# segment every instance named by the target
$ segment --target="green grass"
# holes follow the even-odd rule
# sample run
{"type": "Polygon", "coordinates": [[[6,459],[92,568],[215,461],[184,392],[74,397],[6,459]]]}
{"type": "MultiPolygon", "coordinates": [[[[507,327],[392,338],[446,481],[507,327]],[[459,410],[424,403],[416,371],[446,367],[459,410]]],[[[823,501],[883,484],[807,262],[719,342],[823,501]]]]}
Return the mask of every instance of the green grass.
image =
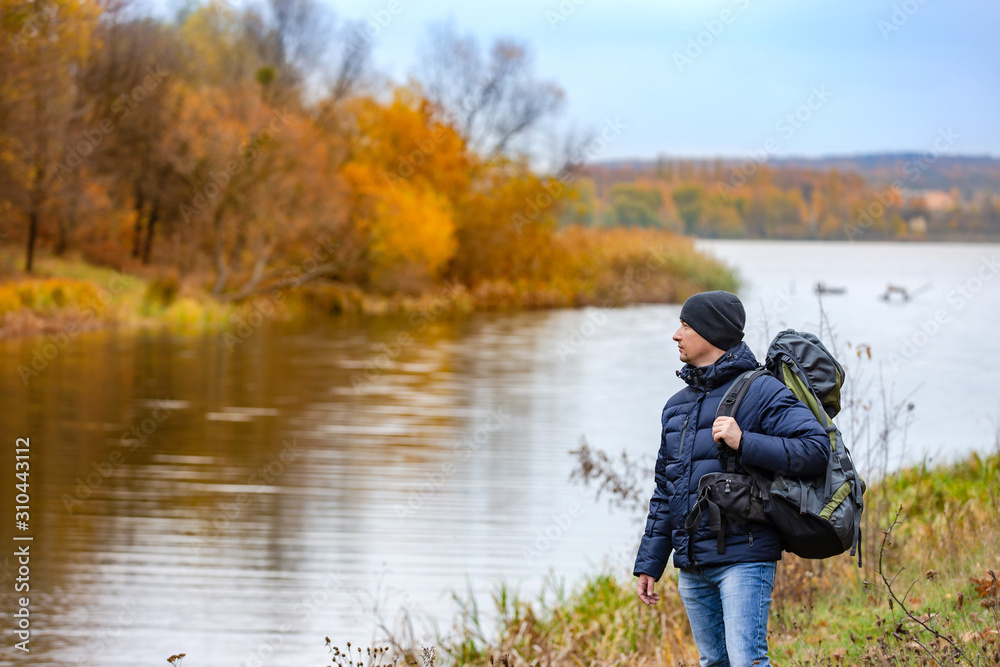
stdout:
{"type": "Polygon", "coordinates": [[[0,254],[0,262],[8,272],[0,284],[0,333],[27,334],[59,331],[72,322],[91,328],[98,326],[163,326],[176,330],[195,333],[228,325],[232,318],[245,312],[248,306],[221,304],[202,291],[190,288],[184,289],[172,278],[148,278],[93,265],[74,257],[60,258],[41,254],[36,258],[32,275],[10,270],[15,265],[13,248],[5,248],[0,254]]]}
{"type": "MultiPolygon", "coordinates": [[[[977,667],[1000,664],[1000,599],[988,590],[992,571],[1000,573],[1000,459],[1000,453],[985,457],[974,454],[955,464],[933,468],[911,467],[872,485],[866,496],[866,561],[862,570],[848,554],[823,561],[808,561],[786,554],[780,565],[769,630],[772,660],[783,667],[829,665],[973,665],[977,667]],[[959,656],[947,641],[920,627],[913,616],[962,649],[959,656]],[[886,581],[905,610],[890,597],[886,581]]],[[[499,626],[494,640],[486,640],[478,622],[459,629],[456,639],[441,639],[441,652],[457,664],[488,664],[491,657],[506,655],[518,664],[563,665],[697,665],[697,654],[676,589],[676,572],[669,571],[658,584],[662,602],[650,609],[637,601],[634,578],[621,573],[600,573],[589,578],[571,593],[553,588],[535,602],[515,598],[502,588],[495,601],[499,626]]]]}
{"type": "MultiPolygon", "coordinates": [[[[944,664],[1000,665],[1000,599],[983,595],[977,583],[991,580],[990,571],[1000,573],[1000,453],[983,458],[975,453],[962,462],[934,468],[910,467],[881,481],[867,494],[868,558],[863,571],[838,561],[828,572],[828,581],[807,581],[787,600],[777,599],[772,624],[774,656],[791,665],[855,664],[860,665],[915,665],[944,664]],[[969,662],[955,655],[948,642],[920,626],[912,617],[927,619],[928,627],[956,642],[969,662]]],[[[808,563],[784,564],[793,579],[808,563]]]]}

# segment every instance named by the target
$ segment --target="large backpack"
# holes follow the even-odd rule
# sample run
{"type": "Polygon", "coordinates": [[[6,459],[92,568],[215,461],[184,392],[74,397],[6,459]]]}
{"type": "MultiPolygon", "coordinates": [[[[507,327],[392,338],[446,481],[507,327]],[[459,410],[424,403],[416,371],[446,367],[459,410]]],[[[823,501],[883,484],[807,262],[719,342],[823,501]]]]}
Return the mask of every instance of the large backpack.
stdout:
{"type": "Polygon", "coordinates": [[[861,519],[865,484],[858,474],[842,436],[832,419],[840,410],[840,392],[845,376],[843,368],[814,334],[789,330],[778,333],[769,346],[764,367],[745,372],[733,382],[720,404],[717,416],[734,416],[753,381],[767,373],[782,381],[794,395],[805,403],[830,436],[831,452],[825,475],[813,478],[794,478],[776,472],[771,480],[759,470],[746,466],[747,475],[735,474],[735,457],[728,455],[727,472],[706,474],[699,482],[699,499],[685,523],[689,532],[696,530],[704,513],[708,513],[710,528],[718,534],[718,553],[724,553],[726,521],[763,521],[774,525],[779,533],[785,550],[805,558],[828,558],[849,550],[852,556],[857,552],[859,568],[861,564],[861,519]]]}

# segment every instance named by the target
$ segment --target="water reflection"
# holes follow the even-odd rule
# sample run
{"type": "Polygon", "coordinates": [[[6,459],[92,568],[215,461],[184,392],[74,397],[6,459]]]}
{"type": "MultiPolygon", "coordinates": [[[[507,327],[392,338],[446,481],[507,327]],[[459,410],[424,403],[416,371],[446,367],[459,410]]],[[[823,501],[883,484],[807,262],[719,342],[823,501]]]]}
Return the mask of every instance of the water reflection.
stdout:
{"type": "MultiPolygon", "coordinates": [[[[417,327],[404,318],[263,327],[236,345],[222,335],[200,337],[106,332],[77,335],[26,387],[17,371],[45,340],[5,341],[0,346],[5,381],[0,386],[0,437],[31,437],[31,560],[32,664],[154,665],[175,653],[187,653],[187,664],[318,664],[326,658],[323,637],[365,644],[381,615],[392,624],[401,605],[432,615],[444,631],[452,622],[451,591],[464,592],[467,578],[483,605],[494,583],[503,580],[533,597],[550,569],[571,583],[610,555],[619,572],[628,572],[641,526],[583,495],[567,480],[580,434],[609,452],[654,453],[663,401],[680,387],[671,335],[679,312],[677,306],[650,306],[597,314],[592,310],[479,315],[417,327]]],[[[934,250],[952,264],[883,255],[859,272],[833,249],[834,268],[818,273],[787,263],[787,245],[775,244],[770,253],[721,246],[753,269],[745,300],[751,310],[794,282],[798,287],[771,326],[815,321],[816,308],[807,288],[818,279],[849,286],[848,296],[827,306],[842,333],[883,351],[933,313],[969,262],[960,249],[934,250]],[[886,279],[875,268],[896,276],[932,272],[936,288],[903,310],[856,296],[886,279]]],[[[929,384],[920,400],[925,421],[908,438],[916,459],[944,440],[968,448],[991,445],[975,419],[947,417],[961,410],[987,417],[996,407],[996,392],[986,385],[996,374],[996,289],[992,282],[977,296],[982,307],[955,312],[952,332],[968,344],[928,346],[892,380],[912,389],[932,367],[958,369],[972,389],[960,392],[946,380],[929,384]]],[[[15,609],[9,557],[0,559],[0,603],[15,609]]],[[[0,493],[0,514],[11,518],[13,494],[0,493]]],[[[14,488],[13,467],[4,463],[0,477],[6,490],[14,488]]],[[[0,539],[10,546],[14,526],[0,520],[0,539]]],[[[0,649],[3,661],[18,660],[9,644],[0,649]]]]}
{"type": "MultiPolygon", "coordinates": [[[[444,629],[451,623],[449,590],[464,590],[466,576],[481,594],[497,580],[539,579],[555,558],[575,561],[569,570],[577,573],[601,557],[597,550],[577,551],[582,530],[535,558],[524,558],[533,526],[542,526],[580,493],[567,485],[568,451],[582,431],[567,423],[565,399],[577,378],[551,349],[551,328],[565,313],[526,313],[437,322],[418,333],[404,321],[385,319],[362,324],[325,323],[307,329],[267,328],[232,348],[222,336],[191,338],[149,333],[134,336],[107,332],[78,337],[30,386],[3,385],[4,431],[31,435],[35,551],[32,604],[37,611],[33,664],[156,662],[180,651],[209,665],[274,652],[266,664],[293,664],[323,659],[323,636],[366,641],[375,625],[374,605],[390,623],[400,604],[435,614],[444,629]],[[400,331],[410,333],[412,341],[400,346],[400,331]]],[[[11,341],[5,347],[8,373],[31,352],[32,341],[11,341]]]]}

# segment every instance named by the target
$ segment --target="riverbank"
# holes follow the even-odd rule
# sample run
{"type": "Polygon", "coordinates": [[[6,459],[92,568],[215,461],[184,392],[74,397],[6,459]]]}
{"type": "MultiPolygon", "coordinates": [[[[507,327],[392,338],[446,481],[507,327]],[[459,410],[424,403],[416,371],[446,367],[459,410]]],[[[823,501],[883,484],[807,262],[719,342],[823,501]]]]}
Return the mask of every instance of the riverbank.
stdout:
{"type": "MultiPolygon", "coordinates": [[[[786,554],[780,564],[769,629],[772,659],[783,667],[813,665],[863,665],[1000,664],[1000,590],[1000,444],[996,453],[984,458],[974,454],[960,463],[936,468],[909,467],[870,487],[866,497],[865,561],[862,570],[848,554],[823,561],[808,561],[786,554]]],[[[648,609],[636,599],[633,579],[619,572],[594,575],[571,593],[558,594],[555,600],[536,601],[511,598],[505,593],[495,597],[498,639],[487,640],[475,616],[463,615],[465,623],[452,638],[442,639],[437,649],[447,663],[487,665],[504,654],[512,665],[696,665],[697,655],[677,592],[676,571],[669,570],[659,584],[660,604],[648,609]]]]}
{"type": "MultiPolygon", "coordinates": [[[[40,252],[31,275],[18,270],[20,256],[9,246],[0,251],[0,338],[31,335],[71,335],[80,331],[109,327],[164,327],[175,331],[195,333],[213,331],[242,320],[289,320],[317,316],[373,316],[433,312],[435,317],[483,311],[594,306],[614,307],[634,303],[680,303],[692,293],[714,289],[737,290],[739,282],[731,268],[694,249],[692,240],[662,231],[620,230],[568,230],[559,237],[567,260],[545,280],[491,280],[469,285],[446,281],[406,293],[383,293],[352,284],[320,280],[298,282],[286,279],[264,284],[243,300],[222,300],[209,293],[210,276],[158,271],[138,264],[118,270],[97,266],[77,257],[55,257],[40,252]]],[[[300,267],[297,275],[309,274],[300,267]]]]}

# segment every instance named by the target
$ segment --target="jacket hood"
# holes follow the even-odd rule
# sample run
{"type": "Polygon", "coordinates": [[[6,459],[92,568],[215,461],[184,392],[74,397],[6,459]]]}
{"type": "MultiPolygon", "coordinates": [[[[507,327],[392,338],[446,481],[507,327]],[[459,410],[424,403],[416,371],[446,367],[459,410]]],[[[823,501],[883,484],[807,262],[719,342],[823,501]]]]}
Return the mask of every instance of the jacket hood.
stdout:
{"type": "Polygon", "coordinates": [[[759,365],[754,355],[744,341],[725,352],[715,363],[709,366],[696,367],[686,363],[682,369],[677,371],[677,375],[691,387],[705,391],[709,391],[731,380],[737,375],[755,368],[759,365]]]}

